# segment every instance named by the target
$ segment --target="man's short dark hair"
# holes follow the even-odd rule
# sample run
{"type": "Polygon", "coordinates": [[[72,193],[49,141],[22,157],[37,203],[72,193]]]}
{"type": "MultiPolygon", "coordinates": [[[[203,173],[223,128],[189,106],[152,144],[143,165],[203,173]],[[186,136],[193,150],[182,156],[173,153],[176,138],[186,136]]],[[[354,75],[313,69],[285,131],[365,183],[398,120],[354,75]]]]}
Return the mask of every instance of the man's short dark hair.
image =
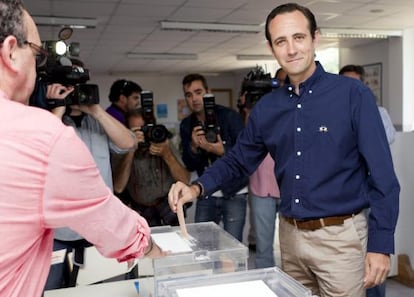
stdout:
{"type": "Polygon", "coordinates": [[[267,17],[266,22],[265,30],[265,34],[266,38],[270,45],[272,45],[272,42],[269,30],[269,25],[272,20],[278,15],[286,13],[290,13],[295,11],[299,11],[300,12],[305,16],[308,21],[309,25],[309,29],[313,40],[315,38],[315,34],[318,29],[315,17],[313,13],[306,7],[300,5],[296,3],[288,3],[279,6],[273,9],[267,17]]]}
{"type": "Polygon", "coordinates": [[[0,0],[0,44],[2,44],[7,37],[12,35],[16,37],[19,46],[23,45],[27,38],[27,29],[23,21],[23,12],[24,8],[22,2],[19,0],[0,0]]]}
{"type": "Polygon", "coordinates": [[[364,68],[362,66],[358,65],[349,64],[344,66],[340,69],[339,74],[342,75],[347,72],[353,72],[359,75],[362,82],[364,80],[365,72],[364,68]]]}
{"type": "Polygon", "coordinates": [[[187,85],[192,83],[194,81],[201,81],[203,86],[206,89],[204,90],[208,90],[208,84],[206,79],[203,75],[196,73],[186,75],[183,79],[182,82],[183,87],[187,85]]]}
{"type": "Polygon", "coordinates": [[[136,83],[132,81],[123,79],[122,79],[115,81],[110,88],[109,99],[111,102],[115,102],[119,101],[119,96],[123,95],[127,97],[131,95],[133,93],[140,93],[142,92],[142,88],[136,83]]]}

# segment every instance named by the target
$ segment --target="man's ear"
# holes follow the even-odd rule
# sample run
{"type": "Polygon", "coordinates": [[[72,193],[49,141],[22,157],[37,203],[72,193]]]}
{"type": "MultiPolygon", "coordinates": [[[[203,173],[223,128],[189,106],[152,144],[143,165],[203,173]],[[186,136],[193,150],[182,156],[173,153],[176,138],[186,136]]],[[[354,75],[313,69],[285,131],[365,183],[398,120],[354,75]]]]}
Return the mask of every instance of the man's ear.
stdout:
{"type": "Polygon", "coordinates": [[[318,46],[320,41],[321,33],[319,29],[318,28],[315,32],[315,36],[313,42],[315,50],[318,46]]]}
{"type": "Polygon", "coordinates": [[[18,52],[17,50],[19,49],[16,37],[12,36],[8,36],[4,40],[0,50],[0,56],[2,60],[3,65],[13,71],[17,71],[15,62],[17,58],[18,52]]]}
{"type": "Polygon", "coordinates": [[[119,102],[121,104],[126,104],[127,102],[127,97],[125,95],[121,94],[119,97],[118,103],[119,102]]]}

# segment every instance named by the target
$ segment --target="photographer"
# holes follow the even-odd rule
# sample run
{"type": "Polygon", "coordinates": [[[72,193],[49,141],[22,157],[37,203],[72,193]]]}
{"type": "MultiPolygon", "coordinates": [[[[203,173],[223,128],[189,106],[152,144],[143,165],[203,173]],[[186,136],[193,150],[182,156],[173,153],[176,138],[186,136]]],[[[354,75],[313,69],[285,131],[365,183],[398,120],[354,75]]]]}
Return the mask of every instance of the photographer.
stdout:
{"type": "MultiPolygon", "coordinates": [[[[170,141],[167,132],[159,132],[156,139],[151,139],[148,135],[148,123],[144,122],[144,117],[141,109],[136,109],[128,112],[126,117],[127,125],[135,134],[137,144],[136,149],[129,152],[124,156],[114,171],[114,189],[116,193],[121,193],[126,187],[130,195],[129,201],[124,201],[145,218],[150,226],[171,225],[178,225],[177,215],[169,208],[167,195],[170,187],[177,180],[188,184],[190,174],[181,163],[178,153],[170,141]]],[[[153,120],[155,124],[155,117],[153,120]]]]}
{"type": "MultiPolygon", "coordinates": [[[[219,105],[214,105],[206,107],[203,100],[203,96],[210,92],[205,77],[199,74],[189,74],[183,78],[182,84],[185,98],[188,108],[193,112],[180,123],[180,132],[183,149],[183,161],[189,171],[196,171],[200,177],[204,170],[231,149],[234,144],[239,133],[244,127],[243,120],[239,113],[229,108],[219,105]],[[214,129],[217,133],[215,142],[207,140],[206,136],[209,136],[214,129]],[[208,128],[212,124],[205,120],[215,120],[215,128],[208,128]]],[[[243,231],[245,222],[247,199],[247,184],[248,176],[232,181],[221,187],[219,191],[210,196],[201,197],[197,199],[195,219],[196,222],[214,221],[218,224],[221,220],[223,221],[224,229],[240,241],[242,241],[243,231]]]]}
{"type": "Polygon", "coordinates": [[[136,83],[129,80],[121,79],[114,82],[110,88],[109,99],[111,101],[111,105],[106,109],[106,112],[123,124],[126,125],[126,121],[125,117],[127,112],[131,110],[135,109],[139,107],[140,95],[142,88],[136,83]]]}
{"type": "MultiPolygon", "coordinates": [[[[110,152],[120,154],[124,154],[135,147],[135,140],[132,134],[124,126],[111,116],[98,104],[74,104],[67,106],[63,104],[57,104],[50,111],[63,121],[65,125],[73,127],[78,135],[88,148],[91,153],[106,184],[111,190],[113,189],[112,180],[112,173],[110,163],[110,152]]],[[[83,248],[90,245],[80,235],[68,228],[59,228],[55,230],[54,250],[59,250],[66,249],[68,253],[74,248],[76,253],[83,253],[83,248]]],[[[67,286],[73,284],[76,278],[76,274],[72,273],[71,280],[65,279],[66,272],[65,271],[66,263],[52,265],[45,289],[55,289],[67,286]]],[[[46,86],[46,100],[65,100],[74,89],[72,86],[66,87],[58,83],[53,83],[46,86]]]]}

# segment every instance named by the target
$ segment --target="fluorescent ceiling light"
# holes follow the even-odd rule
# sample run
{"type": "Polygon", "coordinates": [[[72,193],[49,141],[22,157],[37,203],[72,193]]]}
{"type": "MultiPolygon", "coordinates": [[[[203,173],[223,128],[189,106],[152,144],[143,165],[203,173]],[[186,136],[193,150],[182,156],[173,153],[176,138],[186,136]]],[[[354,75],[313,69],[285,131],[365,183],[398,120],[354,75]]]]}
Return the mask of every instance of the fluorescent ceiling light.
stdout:
{"type": "Polygon", "coordinates": [[[197,60],[198,56],[195,54],[178,54],[170,53],[172,54],[166,53],[138,53],[132,52],[127,54],[127,57],[131,59],[152,59],[173,60],[197,60]]]}
{"type": "Polygon", "coordinates": [[[246,60],[250,61],[261,60],[275,60],[274,56],[270,55],[237,55],[237,60],[246,60]]]}
{"type": "Polygon", "coordinates": [[[402,30],[384,30],[358,29],[336,28],[322,28],[321,31],[323,37],[334,38],[372,38],[385,39],[389,37],[396,36],[402,36],[402,30]]]}
{"type": "Polygon", "coordinates": [[[33,16],[33,18],[35,22],[38,26],[67,26],[73,28],[95,28],[98,22],[97,19],[93,18],[74,18],[70,17],[52,16],[33,16]]]}
{"type": "Polygon", "coordinates": [[[185,22],[161,21],[161,28],[165,30],[193,31],[223,32],[228,33],[259,33],[263,31],[264,26],[262,25],[237,24],[221,23],[194,22],[185,22]]]}

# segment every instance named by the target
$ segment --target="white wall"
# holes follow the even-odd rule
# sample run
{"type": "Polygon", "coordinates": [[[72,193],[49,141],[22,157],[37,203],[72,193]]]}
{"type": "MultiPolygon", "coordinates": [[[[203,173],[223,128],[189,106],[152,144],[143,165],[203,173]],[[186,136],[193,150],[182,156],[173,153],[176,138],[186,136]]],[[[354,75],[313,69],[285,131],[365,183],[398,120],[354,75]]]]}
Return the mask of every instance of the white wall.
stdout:
{"type": "MultiPolygon", "coordinates": [[[[181,75],[136,75],[122,76],[100,75],[95,76],[91,73],[91,81],[88,83],[93,83],[98,84],[99,88],[101,105],[106,108],[110,103],[108,96],[110,88],[113,82],[118,79],[126,79],[131,80],[137,83],[145,90],[152,90],[154,93],[154,104],[168,104],[168,118],[158,120],[159,123],[168,123],[177,122],[177,99],[183,98],[182,84],[181,83],[183,76],[181,75]]],[[[233,97],[232,99],[234,107],[237,101],[237,96],[239,91],[240,83],[236,81],[235,76],[231,74],[226,75],[214,76],[206,76],[210,88],[228,88],[232,89],[233,97]]]]}
{"type": "Polygon", "coordinates": [[[414,93],[413,89],[414,77],[414,57],[413,53],[414,49],[414,28],[403,31],[403,45],[402,58],[404,62],[402,68],[403,74],[402,78],[403,90],[403,123],[405,130],[409,131],[413,130],[414,126],[414,93]]]}
{"type": "Polygon", "coordinates": [[[340,49],[339,61],[341,67],[347,64],[357,64],[362,65],[378,63],[382,63],[382,97],[383,105],[388,111],[394,124],[398,127],[401,127],[403,123],[403,111],[402,64],[402,38],[398,37],[395,37],[384,40],[376,41],[372,43],[352,48],[344,48],[340,49]]]}

